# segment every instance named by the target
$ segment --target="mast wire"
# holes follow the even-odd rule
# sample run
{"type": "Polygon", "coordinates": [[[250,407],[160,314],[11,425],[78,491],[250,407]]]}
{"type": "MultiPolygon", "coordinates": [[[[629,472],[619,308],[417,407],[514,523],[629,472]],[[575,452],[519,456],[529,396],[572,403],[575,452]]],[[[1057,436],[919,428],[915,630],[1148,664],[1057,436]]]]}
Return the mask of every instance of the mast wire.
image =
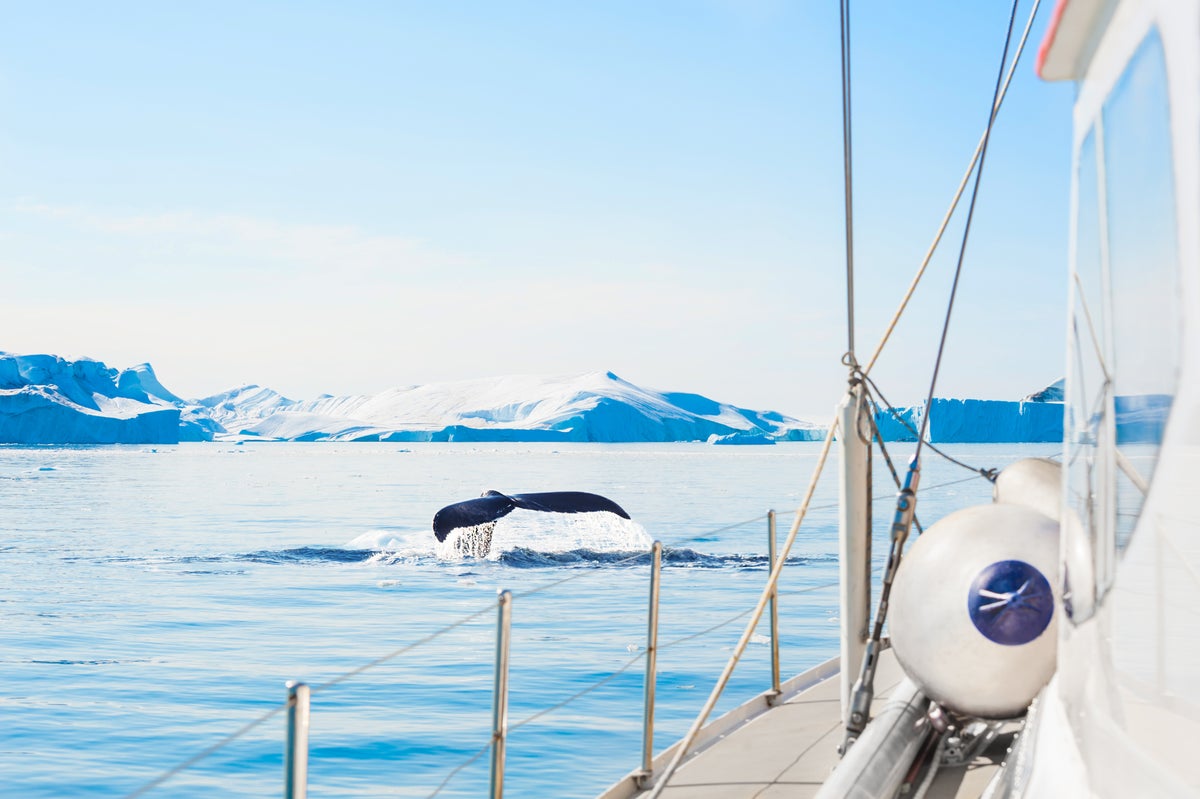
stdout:
{"type": "MultiPolygon", "coordinates": [[[[986,131],[978,143],[967,168],[961,179],[955,194],[929,247],[899,306],[895,312],[870,358],[862,370],[865,374],[870,372],[878,360],[915,292],[940,243],[978,161],[987,135],[986,131]]],[[[1040,5],[1041,0],[1035,0],[1012,63],[1005,78],[1003,87],[994,105],[994,113],[998,113],[1025,48],[1040,5]]]]}
{"type": "Polygon", "coordinates": [[[997,112],[997,105],[1004,77],[1016,14],[1020,0],[1013,0],[1003,52],[989,109],[989,120],[982,139],[979,159],[950,294],[926,402],[914,455],[914,462],[918,462],[931,415],[932,403],[946,344],[950,322],[959,284],[986,159],[988,147],[997,112]]]}
{"type": "Polygon", "coordinates": [[[843,143],[846,261],[848,361],[855,362],[854,272],[853,224],[852,137],[850,38],[849,0],[840,0],[840,20],[843,143]]]}
{"type": "MultiPolygon", "coordinates": [[[[877,414],[880,406],[874,402],[874,397],[878,397],[884,408],[896,421],[915,436],[919,435],[918,431],[900,414],[898,410],[882,393],[872,378],[864,375],[863,380],[867,384],[872,395],[871,400],[877,414]]],[[[975,467],[949,455],[931,442],[927,440],[924,445],[949,462],[973,472],[983,477],[991,482],[995,482],[998,472],[996,468],[989,468],[975,467]]],[[[875,431],[882,446],[882,439],[876,426],[875,431]]]]}

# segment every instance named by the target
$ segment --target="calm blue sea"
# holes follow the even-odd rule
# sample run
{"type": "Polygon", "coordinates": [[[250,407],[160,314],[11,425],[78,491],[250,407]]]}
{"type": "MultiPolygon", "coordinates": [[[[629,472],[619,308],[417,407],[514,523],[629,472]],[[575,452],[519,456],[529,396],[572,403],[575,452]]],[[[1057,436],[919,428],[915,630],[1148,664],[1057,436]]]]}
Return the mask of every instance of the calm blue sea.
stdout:
{"type": "MultiPolygon", "coordinates": [[[[820,449],[815,442],[755,448],[702,445],[214,444],[156,447],[0,448],[0,772],[4,797],[123,797],[284,703],[288,679],[321,686],[493,605],[498,588],[514,591],[507,791],[517,797],[591,797],[639,764],[643,662],[560,708],[555,706],[625,667],[645,645],[648,560],[625,560],[652,537],[669,546],[662,588],[656,752],[683,734],[713,685],[767,576],[767,509],[778,509],[782,542],[820,449]],[[636,526],[572,521],[560,526],[516,514],[496,530],[505,553],[484,561],[446,559],[433,546],[430,520],[439,507],[486,491],[586,490],[607,495],[631,513],[636,526]]],[[[439,796],[476,797],[487,791],[496,612],[490,610],[430,642],[320,690],[313,695],[310,796],[429,796],[448,778],[439,796]]],[[[836,581],[836,476],[829,472],[790,558],[780,603],[784,674],[799,672],[837,653],[836,589],[823,587],[836,581]]],[[[281,793],[284,720],[280,713],[146,794],[153,797],[275,797],[281,793]]],[[[925,463],[923,487],[954,483],[926,494],[917,511],[928,522],[965,503],[989,501],[990,484],[932,456],[925,463]]],[[[769,687],[769,650],[763,624],[718,710],[728,709],[769,687]]],[[[1055,445],[955,446],[954,455],[983,466],[1000,466],[1021,456],[1056,454],[1055,445]]],[[[886,529],[892,491],[881,468],[876,529],[886,529]]]]}

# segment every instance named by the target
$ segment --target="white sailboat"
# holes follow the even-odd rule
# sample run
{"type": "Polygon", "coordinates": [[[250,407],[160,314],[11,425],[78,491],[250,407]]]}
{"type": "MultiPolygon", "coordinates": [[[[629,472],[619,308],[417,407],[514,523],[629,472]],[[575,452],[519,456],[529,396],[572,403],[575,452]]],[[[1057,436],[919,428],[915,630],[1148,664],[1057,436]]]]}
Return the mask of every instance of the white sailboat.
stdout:
{"type": "MultiPolygon", "coordinates": [[[[1020,461],[998,475],[995,504],[951,513],[906,548],[913,495],[902,490],[893,525],[893,563],[873,597],[870,582],[869,450],[872,440],[861,402],[870,385],[855,379],[840,412],[842,654],[712,722],[706,721],[741,646],[686,738],[614,786],[603,796],[796,797],[984,796],[989,797],[1200,796],[1200,760],[1192,752],[1200,731],[1200,512],[1195,500],[1200,470],[1200,3],[1195,0],[1060,0],[1037,62],[1043,80],[1075,81],[1064,462],[1020,461]]],[[[743,647],[778,580],[795,526],[743,639],[743,647]]],[[[850,359],[860,378],[868,375],[875,358],[862,367],[850,359]]],[[[919,471],[912,470],[905,488],[915,489],[919,471]]]]}

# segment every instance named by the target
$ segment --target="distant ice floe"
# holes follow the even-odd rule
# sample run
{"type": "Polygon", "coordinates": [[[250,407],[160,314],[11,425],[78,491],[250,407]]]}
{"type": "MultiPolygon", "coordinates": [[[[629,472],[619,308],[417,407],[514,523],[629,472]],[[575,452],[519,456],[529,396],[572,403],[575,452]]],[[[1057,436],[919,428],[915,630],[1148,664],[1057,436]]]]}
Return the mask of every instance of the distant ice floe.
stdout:
{"type": "Polygon", "coordinates": [[[707,443],[717,445],[772,445],[776,443],[774,439],[758,431],[738,431],[721,436],[714,434],[709,436],[707,443]]]}

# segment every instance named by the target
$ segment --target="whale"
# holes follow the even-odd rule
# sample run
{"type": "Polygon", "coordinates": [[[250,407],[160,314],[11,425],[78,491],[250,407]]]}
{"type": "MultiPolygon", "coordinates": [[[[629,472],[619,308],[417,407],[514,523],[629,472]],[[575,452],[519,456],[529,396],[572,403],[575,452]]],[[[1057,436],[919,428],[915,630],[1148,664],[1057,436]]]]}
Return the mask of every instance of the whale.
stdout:
{"type": "Polygon", "coordinates": [[[455,503],[441,508],[433,517],[432,526],[437,542],[445,542],[452,532],[459,529],[458,548],[461,554],[477,557],[485,556],[490,548],[491,536],[496,521],[516,509],[563,513],[608,512],[629,520],[631,516],[616,503],[606,497],[586,492],[571,491],[531,493],[508,495],[489,489],[479,497],[455,503]]]}

